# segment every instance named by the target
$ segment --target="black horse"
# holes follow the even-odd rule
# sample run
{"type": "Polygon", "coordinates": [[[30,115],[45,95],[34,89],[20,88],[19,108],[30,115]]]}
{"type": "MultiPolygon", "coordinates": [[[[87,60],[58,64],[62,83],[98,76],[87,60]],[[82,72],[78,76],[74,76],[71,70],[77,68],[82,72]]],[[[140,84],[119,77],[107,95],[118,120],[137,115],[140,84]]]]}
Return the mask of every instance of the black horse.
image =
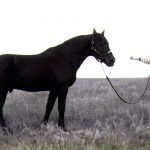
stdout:
{"type": "Polygon", "coordinates": [[[84,60],[89,56],[94,56],[97,60],[102,62],[109,66],[113,66],[115,59],[112,53],[109,48],[109,44],[104,36],[104,32],[98,34],[94,28],[93,33],[94,34],[78,36],[71,39],[55,47],[50,48],[43,52],[39,54],[35,55],[21,55],[5,54],[0,56],[0,124],[4,129],[6,126],[3,115],[3,108],[7,94],[8,92],[12,92],[14,88],[16,89],[33,92],[38,91],[50,91],[46,108],[46,112],[42,122],[45,124],[48,122],[49,116],[53,108],[56,99],[58,96],[58,106],[59,116],[58,125],[65,130],[64,115],[65,111],[66,97],[68,92],[68,88],[75,82],[76,78],[76,74],[78,69],[84,60]]]}

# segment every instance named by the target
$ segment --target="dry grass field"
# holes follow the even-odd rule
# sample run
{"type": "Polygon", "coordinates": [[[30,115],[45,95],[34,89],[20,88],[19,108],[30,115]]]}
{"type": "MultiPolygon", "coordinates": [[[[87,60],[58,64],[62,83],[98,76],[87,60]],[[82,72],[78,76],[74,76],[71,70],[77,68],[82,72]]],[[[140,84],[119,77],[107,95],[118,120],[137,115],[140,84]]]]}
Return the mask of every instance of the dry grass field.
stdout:
{"type": "MultiPolygon", "coordinates": [[[[57,127],[57,120],[58,116],[57,105],[57,101],[49,119],[49,123],[47,127],[41,126],[41,122],[44,116],[48,93],[44,92],[31,93],[13,90],[13,94],[8,94],[4,110],[4,114],[7,124],[13,132],[13,134],[7,134],[1,131],[0,132],[0,150],[72,150],[150,150],[150,84],[147,93],[140,103],[133,105],[124,104],[119,99],[111,88],[106,79],[78,79],[74,85],[70,88],[67,100],[66,112],[65,114],[66,126],[69,132],[64,132],[57,127]]],[[[146,79],[113,79],[112,82],[123,97],[129,101],[135,101],[143,91],[146,83],[146,79]]]]}

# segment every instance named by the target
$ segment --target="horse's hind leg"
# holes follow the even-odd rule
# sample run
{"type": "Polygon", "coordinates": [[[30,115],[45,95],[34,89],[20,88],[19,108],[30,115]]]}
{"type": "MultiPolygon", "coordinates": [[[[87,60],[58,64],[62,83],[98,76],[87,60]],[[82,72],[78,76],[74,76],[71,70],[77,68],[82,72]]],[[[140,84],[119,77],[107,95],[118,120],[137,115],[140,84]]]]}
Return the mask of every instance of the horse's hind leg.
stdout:
{"type": "Polygon", "coordinates": [[[3,112],[3,107],[6,99],[7,93],[9,91],[5,90],[1,90],[0,88],[0,126],[4,127],[5,128],[6,128],[5,119],[4,121],[3,112]]]}

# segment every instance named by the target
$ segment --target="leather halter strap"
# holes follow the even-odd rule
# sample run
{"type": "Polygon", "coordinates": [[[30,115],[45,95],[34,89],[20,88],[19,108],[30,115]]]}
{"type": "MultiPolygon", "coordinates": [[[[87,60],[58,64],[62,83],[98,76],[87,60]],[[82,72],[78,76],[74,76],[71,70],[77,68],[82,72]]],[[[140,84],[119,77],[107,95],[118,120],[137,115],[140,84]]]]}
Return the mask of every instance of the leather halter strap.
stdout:
{"type": "MultiPolygon", "coordinates": [[[[104,54],[100,53],[94,46],[94,39],[92,38],[91,46],[91,50],[97,53],[100,57],[104,58],[105,57],[109,54],[112,53],[110,50],[106,53],[104,54]]],[[[101,62],[101,60],[97,58],[96,57],[97,61],[101,62]]]]}

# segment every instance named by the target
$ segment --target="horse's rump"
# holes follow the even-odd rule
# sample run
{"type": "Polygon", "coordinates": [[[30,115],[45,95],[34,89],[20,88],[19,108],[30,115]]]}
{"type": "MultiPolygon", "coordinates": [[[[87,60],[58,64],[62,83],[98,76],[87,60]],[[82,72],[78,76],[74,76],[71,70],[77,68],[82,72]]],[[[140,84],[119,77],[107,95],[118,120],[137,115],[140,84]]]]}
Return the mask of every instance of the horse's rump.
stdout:
{"type": "Polygon", "coordinates": [[[3,88],[8,87],[8,83],[9,85],[12,80],[13,80],[15,71],[14,62],[14,57],[13,55],[9,55],[5,54],[7,55],[1,55],[0,58],[0,87],[3,88]]]}

